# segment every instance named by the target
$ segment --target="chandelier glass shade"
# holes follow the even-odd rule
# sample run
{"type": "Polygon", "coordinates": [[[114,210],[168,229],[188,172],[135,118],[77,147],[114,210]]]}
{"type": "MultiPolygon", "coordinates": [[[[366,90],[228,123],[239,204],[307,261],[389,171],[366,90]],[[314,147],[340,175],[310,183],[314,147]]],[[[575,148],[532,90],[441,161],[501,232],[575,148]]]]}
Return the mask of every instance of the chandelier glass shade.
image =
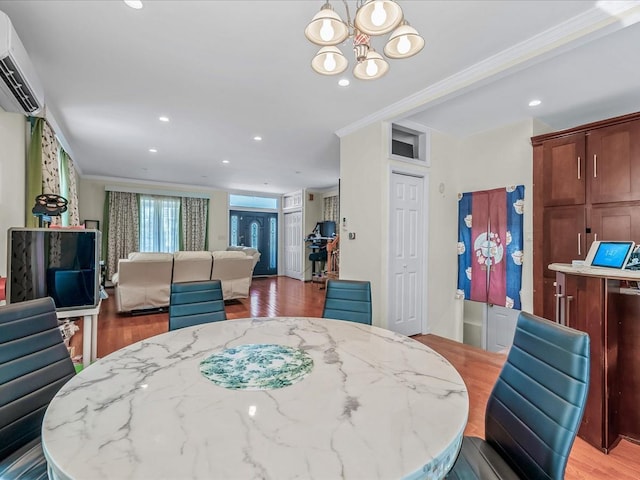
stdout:
{"type": "Polygon", "coordinates": [[[348,61],[337,46],[349,38],[353,38],[353,45],[356,64],[353,69],[353,74],[357,79],[368,80],[379,78],[386,74],[389,69],[389,65],[385,58],[373,49],[370,40],[372,36],[385,35],[393,30],[383,50],[386,57],[396,59],[408,58],[421,51],[425,43],[415,28],[411,27],[405,19],[401,7],[393,0],[356,0],[356,18],[352,21],[347,0],[342,0],[347,14],[346,22],[336,13],[330,3],[326,0],[320,11],[315,15],[305,29],[305,37],[313,43],[322,47],[312,60],[311,65],[314,71],[323,75],[336,75],[343,72],[348,66],[348,61]]]}
{"type": "Polygon", "coordinates": [[[344,72],[348,66],[348,61],[337,47],[333,46],[326,46],[321,48],[312,61],[312,68],[318,73],[324,75],[335,75],[344,72]]]}

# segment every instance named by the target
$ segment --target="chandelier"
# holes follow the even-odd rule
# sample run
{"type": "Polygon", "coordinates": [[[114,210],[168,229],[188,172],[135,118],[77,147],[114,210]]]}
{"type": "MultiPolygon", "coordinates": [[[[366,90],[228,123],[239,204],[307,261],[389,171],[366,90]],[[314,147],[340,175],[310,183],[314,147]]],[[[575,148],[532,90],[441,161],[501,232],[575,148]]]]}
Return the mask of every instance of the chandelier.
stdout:
{"type": "Polygon", "coordinates": [[[424,40],[418,33],[405,19],[400,5],[392,0],[357,0],[355,18],[353,23],[346,0],[342,0],[346,9],[347,23],[338,15],[327,0],[305,29],[305,36],[311,42],[322,47],[312,60],[311,65],[314,71],[323,75],[338,75],[348,68],[348,60],[337,46],[349,38],[352,38],[356,63],[352,74],[357,78],[363,80],[377,79],[386,74],[389,69],[389,62],[371,46],[371,37],[383,35],[392,32],[383,50],[386,57],[394,59],[408,58],[418,53],[424,46],[424,40]]]}

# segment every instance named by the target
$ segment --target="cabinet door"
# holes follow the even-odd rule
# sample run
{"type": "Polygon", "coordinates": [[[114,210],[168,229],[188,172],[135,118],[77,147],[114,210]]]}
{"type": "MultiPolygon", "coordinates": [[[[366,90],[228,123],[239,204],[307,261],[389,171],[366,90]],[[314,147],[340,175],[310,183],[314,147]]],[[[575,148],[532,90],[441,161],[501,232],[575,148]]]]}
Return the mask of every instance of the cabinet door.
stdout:
{"type": "Polygon", "coordinates": [[[543,152],[543,168],[544,172],[543,185],[545,206],[569,205],[585,204],[585,134],[582,133],[548,141],[544,143],[543,152]]]}
{"type": "Polygon", "coordinates": [[[534,312],[537,315],[552,321],[557,321],[557,310],[556,303],[557,299],[556,294],[556,282],[555,278],[543,278],[543,311],[538,313],[534,312]]]}
{"type": "Polygon", "coordinates": [[[605,425],[606,420],[605,401],[608,397],[608,390],[605,376],[604,359],[605,354],[604,321],[605,316],[604,287],[604,279],[571,275],[566,275],[564,281],[564,296],[561,302],[567,325],[572,328],[589,333],[590,339],[590,381],[586,405],[578,435],[596,448],[606,451],[611,444],[611,440],[608,434],[608,429],[605,425]]]}
{"type": "Polygon", "coordinates": [[[601,203],[640,200],[640,121],[635,121],[598,129],[589,132],[587,139],[587,172],[589,180],[590,203],[601,203]]]}
{"type": "Polygon", "coordinates": [[[586,255],[585,212],[585,206],[573,206],[569,207],[561,207],[545,208],[544,215],[543,259],[544,265],[544,277],[555,278],[555,273],[547,268],[550,263],[569,263],[573,260],[584,260],[586,255]]]}
{"type": "Polygon", "coordinates": [[[605,240],[609,241],[624,240],[633,240],[640,245],[640,205],[627,205],[623,206],[593,206],[591,210],[591,229],[593,236],[593,240],[605,240]]]}

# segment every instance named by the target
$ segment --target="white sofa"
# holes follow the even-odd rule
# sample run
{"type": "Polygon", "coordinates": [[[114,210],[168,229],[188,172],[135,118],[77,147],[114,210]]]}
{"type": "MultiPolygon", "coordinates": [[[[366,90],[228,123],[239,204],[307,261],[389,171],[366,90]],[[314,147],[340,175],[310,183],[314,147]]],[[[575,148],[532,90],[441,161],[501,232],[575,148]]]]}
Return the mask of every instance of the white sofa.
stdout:
{"type": "Polygon", "coordinates": [[[230,247],[233,251],[218,251],[214,252],[202,251],[180,251],[173,254],[132,252],[127,259],[119,259],[118,271],[112,278],[117,311],[124,312],[167,307],[169,303],[171,283],[177,283],[215,279],[222,280],[223,298],[227,300],[248,297],[254,268],[260,257],[260,253],[254,249],[243,247],[230,247]]]}
{"type": "Polygon", "coordinates": [[[127,259],[120,259],[118,263],[118,272],[111,277],[115,288],[116,307],[118,312],[156,308],[169,305],[169,300],[173,266],[173,255],[168,253],[131,252],[127,259]]]}

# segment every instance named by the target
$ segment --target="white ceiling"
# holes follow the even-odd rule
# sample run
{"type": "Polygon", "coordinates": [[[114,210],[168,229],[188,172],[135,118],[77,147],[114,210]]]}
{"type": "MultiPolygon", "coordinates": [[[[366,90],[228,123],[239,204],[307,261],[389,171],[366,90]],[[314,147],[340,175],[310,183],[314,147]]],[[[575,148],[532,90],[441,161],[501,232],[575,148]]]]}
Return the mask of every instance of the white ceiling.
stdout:
{"type": "MultiPolygon", "coordinates": [[[[44,85],[48,109],[83,175],[282,194],[302,187],[323,189],[337,185],[339,170],[339,139],[335,132],[343,134],[371,120],[405,117],[454,135],[466,135],[533,116],[558,129],[640,109],[640,64],[637,60],[640,30],[627,13],[624,23],[611,18],[593,1],[400,1],[407,19],[426,39],[426,48],[412,59],[391,61],[391,71],[382,79],[366,83],[352,78],[349,88],[337,87],[337,78],[319,76],[310,69],[310,61],[317,48],[304,39],[303,29],[324,2],[320,0],[276,1],[145,1],[142,10],[133,10],[120,1],[0,0],[0,9],[9,15],[44,85]],[[544,101],[535,111],[525,105],[534,96],[544,101]],[[157,121],[160,114],[171,117],[168,124],[157,121]],[[252,141],[254,135],[262,135],[263,142],[252,141]]],[[[333,1],[334,9],[345,18],[343,2],[333,1]]],[[[342,48],[352,64],[349,46],[342,48]]],[[[374,44],[381,52],[383,43],[374,44]]]]}

